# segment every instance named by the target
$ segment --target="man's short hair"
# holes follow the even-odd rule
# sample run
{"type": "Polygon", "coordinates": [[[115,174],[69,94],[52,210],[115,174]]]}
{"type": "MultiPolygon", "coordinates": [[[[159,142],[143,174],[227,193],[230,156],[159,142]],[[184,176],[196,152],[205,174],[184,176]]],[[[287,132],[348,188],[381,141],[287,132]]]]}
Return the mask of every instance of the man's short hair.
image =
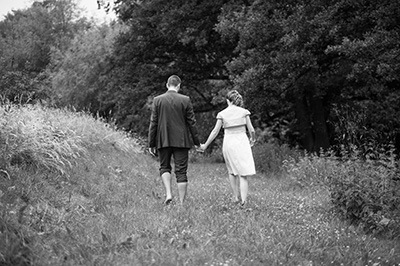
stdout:
{"type": "Polygon", "coordinates": [[[181,79],[176,75],[173,75],[169,77],[168,80],[167,84],[168,86],[172,86],[176,87],[181,83],[181,79]]]}

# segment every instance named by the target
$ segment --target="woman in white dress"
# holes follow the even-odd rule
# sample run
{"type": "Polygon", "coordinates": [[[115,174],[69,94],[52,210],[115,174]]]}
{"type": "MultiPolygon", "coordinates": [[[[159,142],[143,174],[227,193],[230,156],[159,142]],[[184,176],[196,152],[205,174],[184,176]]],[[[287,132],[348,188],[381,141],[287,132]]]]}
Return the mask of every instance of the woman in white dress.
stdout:
{"type": "Polygon", "coordinates": [[[233,192],[234,201],[239,203],[239,192],[240,190],[241,206],[245,205],[248,193],[248,176],[256,174],[254,161],[251,148],[255,141],[255,132],[250,119],[250,112],[246,109],[243,108],[243,100],[241,95],[235,90],[227,92],[226,99],[229,106],[217,114],[217,120],[214,128],[211,132],[206,142],[200,146],[200,149],[204,151],[212,142],[216,138],[222,126],[224,129],[223,150],[223,155],[229,175],[230,182],[233,192]],[[246,133],[246,127],[250,136],[250,140],[246,133]]]}

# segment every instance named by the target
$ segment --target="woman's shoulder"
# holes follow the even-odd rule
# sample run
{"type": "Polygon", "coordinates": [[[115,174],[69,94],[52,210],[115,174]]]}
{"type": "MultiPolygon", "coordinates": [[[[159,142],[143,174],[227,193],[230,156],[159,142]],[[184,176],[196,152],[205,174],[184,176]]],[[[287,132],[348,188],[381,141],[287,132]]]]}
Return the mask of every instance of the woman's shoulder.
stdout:
{"type": "Polygon", "coordinates": [[[243,116],[250,115],[250,111],[249,110],[242,107],[232,105],[224,109],[217,114],[217,118],[228,117],[234,116],[234,117],[239,115],[240,116],[245,115],[243,116]]]}
{"type": "Polygon", "coordinates": [[[222,118],[225,114],[226,116],[227,111],[228,113],[228,108],[226,108],[217,113],[217,118],[222,118]]]}
{"type": "Polygon", "coordinates": [[[236,108],[237,112],[244,113],[242,114],[249,115],[250,113],[251,112],[247,109],[239,106],[236,106],[236,108]]]}

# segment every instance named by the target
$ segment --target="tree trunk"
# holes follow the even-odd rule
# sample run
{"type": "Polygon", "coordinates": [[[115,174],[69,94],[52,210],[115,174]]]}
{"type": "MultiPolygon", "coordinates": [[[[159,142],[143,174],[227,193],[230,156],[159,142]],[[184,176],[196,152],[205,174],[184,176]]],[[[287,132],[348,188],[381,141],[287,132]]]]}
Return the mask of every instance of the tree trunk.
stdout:
{"type": "Polygon", "coordinates": [[[322,149],[324,150],[328,149],[330,144],[329,141],[329,137],[326,120],[326,111],[324,106],[321,97],[316,96],[312,96],[310,100],[310,105],[311,103],[310,109],[312,110],[311,117],[313,131],[314,139],[314,143],[313,152],[318,152],[322,149]]]}
{"type": "Polygon", "coordinates": [[[310,152],[319,152],[321,148],[325,149],[329,148],[329,135],[327,127],[326,118],[326,112],[323,103],[322,98],[315,96],[313,92],[309,92],[304,95],[299,96],[295,104],[295,108],[297,121],[297,125],[300,135],[300,143],[304,149],[310,152]]]}
{"type": "Polygon", "coordinates": [[[299,139],[300,137],[299,141],[303,148],[304,148],[308,151],[312,151],[314,144],[314,140],[313,136],[311,123],[309,117],[309,112],[307,103],[306,99],[302,94],[301,96],[297,98],[295,105],[295,115],[297,120],[297,124],[298,130],[300,134],[299,139]]]}

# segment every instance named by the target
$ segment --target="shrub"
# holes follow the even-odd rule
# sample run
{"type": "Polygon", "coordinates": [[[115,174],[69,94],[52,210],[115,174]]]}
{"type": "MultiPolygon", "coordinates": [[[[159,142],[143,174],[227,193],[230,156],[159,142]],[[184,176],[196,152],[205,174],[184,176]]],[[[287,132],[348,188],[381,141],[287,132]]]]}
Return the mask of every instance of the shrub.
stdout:
{"type": "Polygon", "coordinates": [[[291,157],[283,161],[283,167],[294,184],[302,188],[318,186],[325,186],[328,177],[331,173],[336,171],[340,168],[339,163],[336,159],[324,155],[318,156],[314,154],[308,154],[295,158],[291,157]]]}
{"type": "Polygon", "coordinates": [[[276,173],[281,172],[284,168],[284,161],[290,159],[295,161],[299,159],[300,153],[286,145],[285,144],[281,145],[275,143],[271,143],[265,142],[267,143],[256,144],[253,148],[253,154],[257,171],[263,172],[276,173]]]}
{"type": "Polygon", "coordinates": [[[349,157],[346,161],[342,162],[340,171],[332,172],[328,179],[328,185],[332,200],[332,202],[337,210],[353,223],[361,224],[367,232],[383,233],[387,229],[395,231],[393,236],[400,237],[400,228],[398,227],[400,206],[400,183],[396,179],[396,168],[392,165],[387,165],[387,159],[382,158],[378,160],[360,160],[349,157]]]}
{"type": "Polygon", "coordinates": [[[355,148],[353,152],[349,153],[344,157],[339,158],[330,153],[318,155],[307,155],[301,158],[297,161],[293,159],[285,161],[284,165],[291,179],[297,184],[303,187],[312,187],[318,185],[325,186],[330,193],[334,209],[341,214],[352,223],[361,225],[366,231],[378,233],[391,232],[393,237],[400,236],[400,229],[398,225],[399,220],[400,202],[400,185],[397,179],[397,163],[392,149],[387,153],[381,153],[373,159],[362,159],[355,148]]]}

